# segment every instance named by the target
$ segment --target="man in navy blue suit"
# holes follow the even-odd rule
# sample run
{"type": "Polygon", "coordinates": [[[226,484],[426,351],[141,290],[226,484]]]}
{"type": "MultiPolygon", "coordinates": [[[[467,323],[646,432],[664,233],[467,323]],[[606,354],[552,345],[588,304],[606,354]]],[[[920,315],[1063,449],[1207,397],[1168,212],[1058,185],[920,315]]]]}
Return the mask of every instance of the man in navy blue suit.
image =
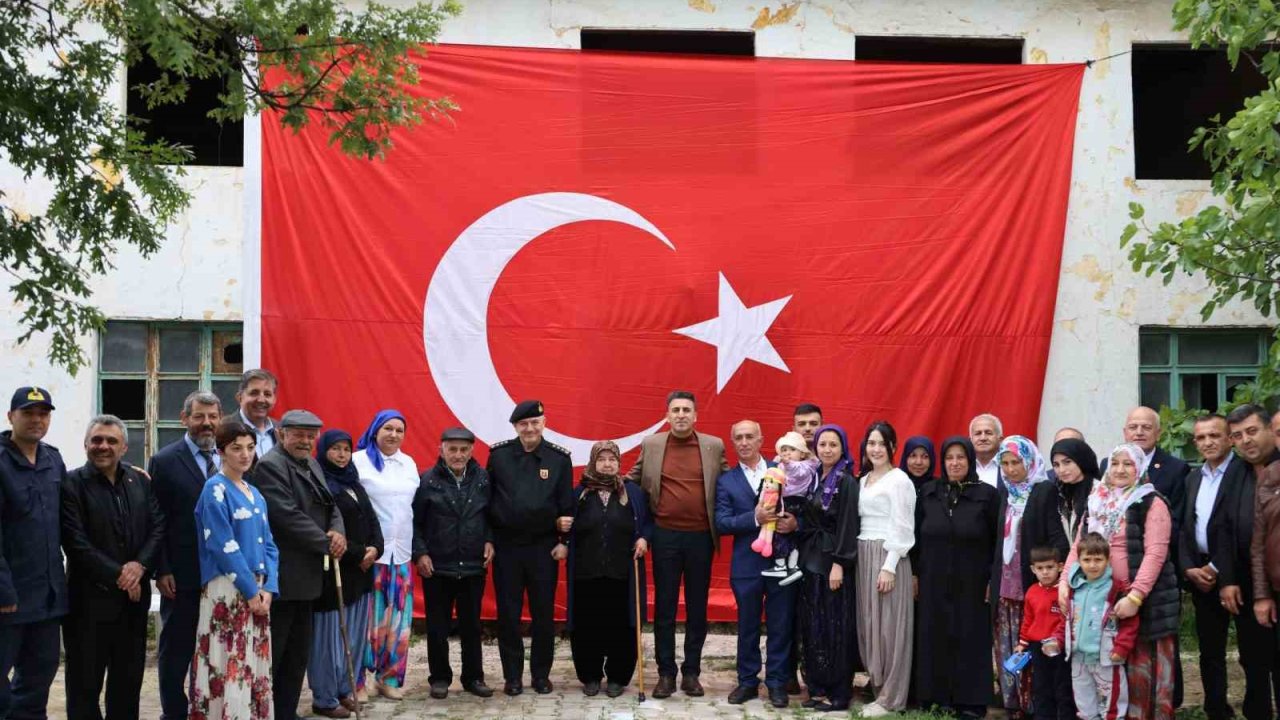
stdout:
{"type": "MultiPolygon", "coordinates": [[[[1146,454],[1148,479],[1167,501],[1172,518],[1171,557],[1177,557],[1179,532],[1185,512],[1186,480],[1191,468],[1185,461],[1156,446],[1162,431],[1158,412],[1148,407],[1140,406],[1131,411],[1126,419],[1123,431],[1124,442],[1138,445],[1146,454]]],[[[1104,475],[1109,464],[1109,458],[1103,458],[1101,469],[1104,475]]]]}
{"type": "Polygon", "coordinates": [[[163,559],[157,571],[157,587],[162,594],[160,610],[162,626],[158,642],[158,672],[162,720],[175,720],[188,717],[188,674],[195,647],[201,587],[194,509],[206,481],[220,470],[220,459],[215,448],[214,435],[221,418],[221,404],[217,395],[207,392],[193,392],[185,399],[180,417],[188,432],[152,456],[148,467],[153,489],[164,517],[164,544],[163,559]]]}
{"type": "Polygon", "coordinates": [[[719,476],[716,486],[715,525],[720,534],[734,536],[730,580],[738,610],[738,632],[737,655],[738,684],[728,697],[730,704],[741,704],[758,696],[759,675],[761,667],[760,636],[761,617],[763,612],[767,629],[767,665],[765,681],[771,704],[779,709],[788,706],[786,687],[789,676],[788,659],[792,644],[792,633],[797,587],[780,585],[782,578],[762,576],[762,572],[771,568],[773,563],[751,549],[761,525],[776,520],[776,533],[795,532],[796,520],[793,516],[777,514],[773,509],[756,508],[764,473],[771,465],[761,455],[762,433],[758,423],[745,419],[732,427],[732,440],[739,464],[719,476]]]}

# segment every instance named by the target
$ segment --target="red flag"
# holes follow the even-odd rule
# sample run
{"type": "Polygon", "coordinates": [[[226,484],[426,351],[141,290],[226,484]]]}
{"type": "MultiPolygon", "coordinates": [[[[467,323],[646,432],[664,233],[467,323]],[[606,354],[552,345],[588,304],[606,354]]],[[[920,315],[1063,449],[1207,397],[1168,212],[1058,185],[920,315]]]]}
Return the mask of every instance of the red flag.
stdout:
{"type": "MultiPolygon", "coordinates": [[[[515,435],[506,420],[515,400],[537,397],[546,405],[550,439],[570,447],[580,465],[592,440],[615,439],[628,451],[662,422],[665,394],[676,387],[697,393],[699,431],[727,437],[731,423],[746,417],[762,422],[768,452],[800,401],[816,402],[855,439],[872,419],[889,419],[903,436],[963,433],[971,416],[986,410],[1000,415],[1007,431],[1034,436],[1051,333],[1070,179],[1081,65],[961,66],[619,54],[440,45],[421,61],[425,93],[451,95],[462,108],[453,119],[398,133],[386,162],[353,161],[328,146],[322,128],[295,137],[270,116],[263,118],[262,363],[282,376],[282,407],[307,406],[332,425],[357,433],[383,407],[398,407],[409,419],[406,449],[424,470],[435,462],[440,430],[464,423],[487,444],[515,435]]],[[[712,619],[734,619],[725,552],[716,565],[712,619]]]]}

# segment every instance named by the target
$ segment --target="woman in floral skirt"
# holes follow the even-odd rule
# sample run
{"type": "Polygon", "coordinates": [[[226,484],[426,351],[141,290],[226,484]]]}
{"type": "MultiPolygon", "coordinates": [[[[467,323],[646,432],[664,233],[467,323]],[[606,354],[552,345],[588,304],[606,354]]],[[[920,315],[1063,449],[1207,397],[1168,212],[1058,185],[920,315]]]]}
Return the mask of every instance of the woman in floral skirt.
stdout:
{"type": "Polygon", "coordinates": [[[277,587],[278,555],[267,520],[267,505],[257,489],[247,483],[244,476],[255,458],[255,431],[236,420],[220,425],[215,440],[222,459],[221,471],[207,481],[195,509],[203,587],[197,629],[197,648],[191,670],[190,719],[270,720],[273,716],[269,608],[277,587]]]}

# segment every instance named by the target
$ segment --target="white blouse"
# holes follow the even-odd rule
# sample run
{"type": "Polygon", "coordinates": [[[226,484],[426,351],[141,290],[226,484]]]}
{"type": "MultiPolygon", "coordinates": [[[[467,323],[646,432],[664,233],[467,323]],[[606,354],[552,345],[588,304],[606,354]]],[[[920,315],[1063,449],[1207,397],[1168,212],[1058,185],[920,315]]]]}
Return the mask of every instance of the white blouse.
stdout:
{"type": "Polygon", "coordinates": [[[384,539],[385,551],[376,563],[396,565],[410,562],[412,554],[413,524],[412,501],[421,481],[414,459],[399,450],[394,456],[382,456],[384,466],[381,472],[376,469],[364,450],[356,450],[352,461],[378,518],[384,539]]]}
{"type": "Polygon", "coordinates": [[[882,569],[895,574],[899,560],[908,553],[914,544],[914,533],[916,490],[910,478],[900,469],[893,468],[873,484],[868,486],[865,474],[860,480],[859,506],[860,524],[859,540],[882,540],[887,554],[882,569]]]}

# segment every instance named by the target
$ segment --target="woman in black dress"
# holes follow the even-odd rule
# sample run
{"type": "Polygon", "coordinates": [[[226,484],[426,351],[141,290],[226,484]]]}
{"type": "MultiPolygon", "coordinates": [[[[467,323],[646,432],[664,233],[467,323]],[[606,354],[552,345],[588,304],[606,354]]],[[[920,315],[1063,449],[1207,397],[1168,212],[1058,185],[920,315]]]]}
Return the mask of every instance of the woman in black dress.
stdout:
{"type": "Polygon", "coordinates": [[[843,712],[849,708],[854,672],[860,664],[856,628],[856,601],[852,578],[856,562],[858,526],[858,484],[853,476],[847,434],[838,425],[825,425],[817,430],[814,441],[819,467],[819,480],[808,498],[800,530],[801,564],[804,574],[799,605],[799,621],[803,652],[804,675],[810,697],[802,705],[819,710],[843,712]]]}
{"type": "Polygon", "coordinates": [[[912,561],[918,583],[918,617],[915,691],[922,708],[936,707],[963,717],[983,718],[992,692],[992,618],[986,596],[999,532],[999,501],[996,489],[978,480],[975,449],[967,437],[949,437],[941,447],[943,478],[926,483],[921,489],[916,506],[916,543],[912,561]]]}
{"type": "Polygon", "coordinates": [[[1101,478],[1096,453],[1081,439],[1065,438],[1054,443],[1049,458],[1054,470],[1052,481],[1039,483],[1031,491],[1023,517],[1020,542],[1023,586],[1028,588],[1037,581],[1030,567],[1030,550],[1035,547],[1053,547],[1058,551],[1060,561],[1064,562],[1070,552],[1073,539],[1078,537],[1080,524],[1087,517],[1087,501],[1093,486],[1101,478]]]}

